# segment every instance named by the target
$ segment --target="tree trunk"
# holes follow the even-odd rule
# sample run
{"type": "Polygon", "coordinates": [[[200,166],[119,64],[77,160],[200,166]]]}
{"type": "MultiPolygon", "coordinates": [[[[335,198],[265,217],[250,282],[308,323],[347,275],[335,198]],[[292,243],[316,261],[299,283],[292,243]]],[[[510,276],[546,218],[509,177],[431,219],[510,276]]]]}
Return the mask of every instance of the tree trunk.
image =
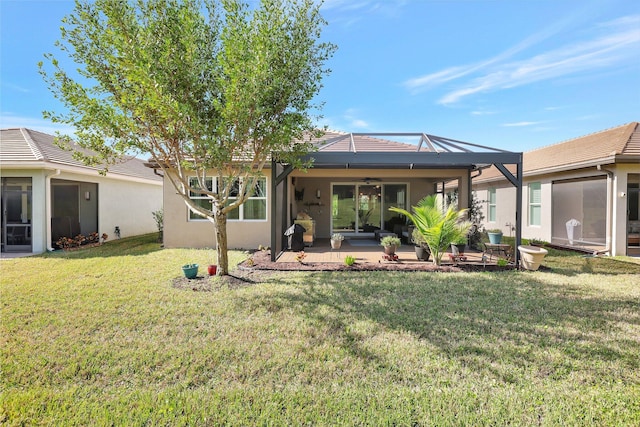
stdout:
{"type": "Polygon", "coordinates": [[[218,265],[216,275],[220,276],[229,274],[228,257],[228,246],[226,224],[227,226],[227,218],[226,214],[217,211],[214,216],[215,221],[214,226],[215,224],[217,255],[217,263],[218,265]]]}

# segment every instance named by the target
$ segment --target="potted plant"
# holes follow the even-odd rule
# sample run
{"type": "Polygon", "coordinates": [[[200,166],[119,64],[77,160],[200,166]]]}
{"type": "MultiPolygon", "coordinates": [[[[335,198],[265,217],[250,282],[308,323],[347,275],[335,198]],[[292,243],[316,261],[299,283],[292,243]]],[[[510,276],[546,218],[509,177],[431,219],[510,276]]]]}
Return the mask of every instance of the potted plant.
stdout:
{"type": "Polygon", "coordinates": [[[460,255],[464,255],[466,244],[466,236],[456,236],[456,238],[451,242],[451,246],[452,254],[456,256],[460,255]]]}
{"type": "Polygon", "coordinates": [[[428,261],[430,256],[430,251],[428,246],[424,237],[417,228],[413,228],[412,235],[411,239],[415,246],[415,250],[416,256],[418,260],[428,261]]]}
{"type": "Polygon", "coordinates": [[[491,229],[487,231],[487,233],[488,237],[491,244],[500,244],[503,236],[502,230],[498,229],[491,229]]]}
{"type": "Polygon", "coordinates": [[[400,239],[396,236],[386,236],[381,239],[380,245],[384,247],[384,250],[385,254],[389,255],[393,255],[397,249],[401,244],[401,243],[400,239]]]}
{"type": "Polygon", "coordinates": [[[198,271],[199,264],[187,264],[182,266],[182,269],[184,274],[187,279],[192,279],[196,278],[198,271]]]}
{"type": "Polygon", "coordinates": [[[457,236],[466,236],[471,225],[467,218],[467,209],[458,210],[450,205],[446,209],[442,209],[440,201],[436,195],[431,195],[422,199],[416,206],[412,206],[413,213],[401,208],[391,207],[390,210],[404,215],[412,221],[414,226],[420,231],[429,247],[432,259],[435,265],[440,265],[445,251],[450,246],[451,242],[456,240],[457,236]]]}
{"type": "Polygon", "coordinates": [[[523,268],[533,271],[537,271],[543,259],[549,251],[541,247],[526,245],[519,245],[518,248],[520,255],[521,263],[523,268]]]}
{"type": "Polygon", "coordinates": [[[332,249],[340,249],[341,247],[342,241],[344,240],[344,236],[340,233],[333,233],[330,240],[332,249]]]}
{"type": "Polygon", "coordinates": [[[216,275],[217,271],[217,265],[215,264],[210,264],[209,266],[208,264],[207,270],[209,275],[212,276],[216,275]]]}

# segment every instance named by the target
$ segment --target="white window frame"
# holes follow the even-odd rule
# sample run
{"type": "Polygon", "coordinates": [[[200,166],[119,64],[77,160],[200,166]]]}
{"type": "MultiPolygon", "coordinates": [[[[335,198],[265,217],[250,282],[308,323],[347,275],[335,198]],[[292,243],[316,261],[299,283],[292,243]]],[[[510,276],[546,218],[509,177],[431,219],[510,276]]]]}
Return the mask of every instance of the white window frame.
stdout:
{"type": "MultiPolygon", "coordinates": [[[[259,181],[263,182],[262,187],[265,193],[261,196],[249,196],[246,201],[237,208],[238,214],[238,218],[227,218],[227,222],[264,222],[268,221],[268,190],[266,177],[258,177],[256,183],[257,186],[259,181]],[[244,208],[247,201],[250,200],[264,200],[265,204],[265,217],[256,219],[245,219],[244,208]]],[[[187,209],[187,218],[188,222],[192,222],[209,221],[197,213],[188,208],[187,209]]],[[[217,177],[205,177],[206,181],[211,183],[211,189],[217,189],[217,177]]],[[[202,195],[196,195],[190,194],[190,199],[195,200],[205,200],[209,197],[202,195]]],[[[188,178],[191,186],[193,186],[192,182],[195,180],[197,184],[197,177],[193,176],[188,178]]],[[[230,202],[234,201],[237,197],[229,197],[228,200],[230,202]]]]}
{"type": "Polygon", "coordinates": [[[497,193],[496,188],[488,188],[487,197],[487,202],[488,206],[487,210],[488,222],[495,223],[497,220],[497,193]]]}
{"type": "Polygon", "coordinates": [[[528,183],[528,191],[529,195],[528,200],[528,225],[537,227],[541,226],[542,218],[542,187],[540,181],[528,183]],[[537,208],[539,212],[538,218],[540,223],[534,223],[533,219],[535,215],[533,215],[533,210],[537,208]],[[535,201],[535,197],[536,191],[538,194],[538,201],[535,201]]]}

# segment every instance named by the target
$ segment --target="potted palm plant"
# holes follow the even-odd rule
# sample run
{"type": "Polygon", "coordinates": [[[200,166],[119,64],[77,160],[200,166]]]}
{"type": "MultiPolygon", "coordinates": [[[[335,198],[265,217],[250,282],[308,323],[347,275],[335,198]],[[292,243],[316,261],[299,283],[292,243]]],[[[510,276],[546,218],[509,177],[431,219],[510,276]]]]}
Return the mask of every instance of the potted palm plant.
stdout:
{"type": "Polygon", "coordinates": [[[396,236],[386,236],[381,239],[380,245],[384,247],[384,250],[385,254],[390,255],[394,255],[396,250],[401,244],[401,243],[400,239],[396,236]]]}
{"type": "Polygon", "coordinates": [[[412,232],[412,237],[411,239],[415,246],[415,250],[416,256],[418,260],[428,261],[430,256],[430,252],[429,247],[424,238],[417,228],[414,228],[412,232]]]}
{"type": "Polygon", "coordinates": [[[466,237],[471,224],[467,219],[467,209],[457,210],[450,206],[445,209],[441,208],[436,195],[431,195],[422,199],[416,206],[412,206],[413,213],[403,209],[395,207],[390,208],[391,211],[405,215],[411,220],[416,228],[422,235],[429,248],[434,264],[439,265],[441,264],[442,257],[446,250],[452,242],[458,240],[461,236],[466,237]]]}
{"type": "Polygon", "coordinates": [[[458,237],[451,242],[451,246],[452,254],[457,256],[458,255],[464,255],[467,240],[466,236],[456,236],[458,237]]]}

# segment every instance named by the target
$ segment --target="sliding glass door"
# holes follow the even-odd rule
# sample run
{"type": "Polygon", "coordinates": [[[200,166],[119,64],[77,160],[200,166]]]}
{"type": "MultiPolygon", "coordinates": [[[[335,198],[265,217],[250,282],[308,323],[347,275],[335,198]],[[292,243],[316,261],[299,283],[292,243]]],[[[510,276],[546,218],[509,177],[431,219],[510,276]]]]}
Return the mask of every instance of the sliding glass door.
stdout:
{"type": "Polygon", "coordinates": [[[332,233],[340,233],[350,235],[367,235],[385,227],[385,223],[393,216],[387,213],[389,206],[406,207],[407,184],[392,184],[348,183],[332,185],[332,233]]]}

